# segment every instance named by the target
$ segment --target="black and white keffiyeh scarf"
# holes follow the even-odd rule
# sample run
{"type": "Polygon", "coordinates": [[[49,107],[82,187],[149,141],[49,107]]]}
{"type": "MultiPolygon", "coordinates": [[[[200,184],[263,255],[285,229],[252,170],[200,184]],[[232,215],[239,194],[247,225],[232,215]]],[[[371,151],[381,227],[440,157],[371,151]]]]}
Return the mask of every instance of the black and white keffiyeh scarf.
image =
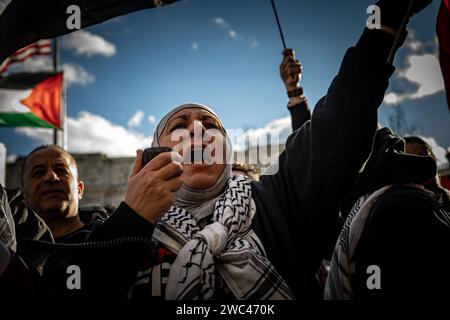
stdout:
{"type": "Polygon", "coordinates": [[[171,267],[166,288],[166,299],[172,300],[177,299],[199,300],[214,299],[215,287],[220,277],[236,299],[255,300],[278,299],[294,299],[292,292],[265,255],[263,247],[255,233],[250,229],[252,220],[256,210],[255,204],[252,198],[250,180],[243,176],[235,176],[230,178],[224,193],[217,199],[212,217],[212,223],[201,228],[193,216],[183,208],[172,206],[160,219],[155,228],[154,237],[167,248],[177,254],[176,258],[171,267]]]}
{"type": "Polygon", "coordinates": [[[351,273],[351,265],[350,261],[354,251],[362,233],[365,222],[375,201],[388,189],[386,187],[372,194],[368,194],[360,197],[355,203],[347,217],[338,239],[334,250],[326,283],[324,293],[325,300],[349,300],[353,299],[353,292],[350,279],[351,273]]]}

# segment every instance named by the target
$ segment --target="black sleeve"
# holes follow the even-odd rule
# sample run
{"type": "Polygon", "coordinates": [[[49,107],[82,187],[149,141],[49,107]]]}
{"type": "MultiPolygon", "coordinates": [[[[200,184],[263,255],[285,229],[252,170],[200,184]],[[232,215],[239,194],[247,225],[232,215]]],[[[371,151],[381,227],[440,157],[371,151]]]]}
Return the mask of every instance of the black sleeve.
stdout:
{"type": "Polygon", "coordinates": [[[262,239],[269,257],[285,278],[295,281],[289,271],[290,266],[285,257],[294,255],[292,264],[298,263],[305,273],[314,275],[322,259],[331,252],[336,240],[335,235],[339,206],[354,182],[359,171],[370,154],[373,140],[377,127],[377,109],[381,104],[394,68],[385,62],[395,37],[381,31],[366,29],[356,46],[349,49],[344,58],[339,71],[329,88],[326,96],[319,101],[314,110],[311,121],[306,123],[287,139],[285,151],[280,155],[277,174],[260,177],[260,184],[253,187],[257,205],[254,226],[255,231],[262,239]]]}
{"type": "Polygon", "coordinates": [[[106,221],[95,228],[87,241],[101,241],[127,237],[142,238],[151,238],[153,233],[153,224],[149,222],[139,215],[125,203],[123,201],[116,210],[106,221]]]}
{"type": "Polygon", "coordinates": [[[311,119],[311,112],[308,106],[308,104],[306,100],[301,103],[292,106],[288,106],[288,109],[290,113],[291,117],[291,122],[293,132],[294,131],[298,129],[307,121],[311,119]]]}
{"type": "Polygon", "coordinates": [[[149,249],[154,226],[135,212],[127,205],[122,202],[115,212],[104,223],[97,226],[90,235],[85,248],[76,250],[70,255],[53,255],[45,267],[46,271],[46,278],[50,283],[55,292],[65,294],[80,296],[90,296],[99,295],[112,298],[125,297],[134,282],[137,272],[149,249]],[[66,283],[69,276],[66,268],[71,265],[79,266],[81,273],[81,289],[68,289],[66,283]]]}

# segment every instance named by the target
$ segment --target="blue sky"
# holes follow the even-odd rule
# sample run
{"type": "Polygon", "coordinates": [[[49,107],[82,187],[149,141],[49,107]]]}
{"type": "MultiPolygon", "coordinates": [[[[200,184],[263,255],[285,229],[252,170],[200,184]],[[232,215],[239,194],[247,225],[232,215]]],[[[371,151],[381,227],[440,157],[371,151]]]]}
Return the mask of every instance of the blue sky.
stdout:
{"type": "MultiPolygon", "coordinates": [[[[221,116],[226,128],[264,131],[277,126],[288,135],[289,126],[286,94],[278,72],[282,47],[269,0],[185,0],[163,8],[146,10],[120,17],[61,39],[61,63],[65,68],[69,85],[67,92],[69,124],[69,150],[75,152],[104,152],[113,156],[133,154],[135,148],[149,145],[156,121],[174,106],[187,102],[199,102],[211,106],[221,116]]],[[[304,68],[301,83],[312,107],[325,92],[336,73],[346,49],[358,39],[368,16],[366,9],[374,1],[277,0],[276,2],[288,47],[294,48],[304,68]]],[[[388,92],[391,98],[400,99],[407,125],[425,137],[430,137],[446,149],[450,146],[450,117],[446,104],[439,73],[432,68],[436,51],[435,24],[439,1],[435,2],[416,17],[408,27],[412,32],[406,48],[400,50],[395,61],[398,70],[392,79],[388,92]],[[411,68],[407,61],[418,62],[411,68]],[[413,83],[418,79],[423,84],[413,83]]],[[[8,155],[25,154],[39,144],[50,141],[50,132],[44,129],[14,128],[0,128],[0,141],[7,145],[8,155]]],[[[11,72],[48,68],[51,62],[38,58],[11,69],[11,72]]],[[[380,122],[388,125],[388,118],[396,111],[388,104],[384,104],[379,111],[380,122]]]]}

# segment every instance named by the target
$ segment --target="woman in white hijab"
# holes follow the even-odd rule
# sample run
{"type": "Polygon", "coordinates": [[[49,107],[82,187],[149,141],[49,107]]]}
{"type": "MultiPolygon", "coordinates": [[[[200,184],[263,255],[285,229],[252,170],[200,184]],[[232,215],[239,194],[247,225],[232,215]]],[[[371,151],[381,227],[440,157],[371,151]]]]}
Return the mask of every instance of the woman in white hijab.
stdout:
{"type": "Polygon", "coordinates": [[[182,179],[183,184],[177,193],[175,203],[157,222],[153,236],[159,246],[177,255],[172,263],[164,261],[169,270],[167,286],[162,288],[161,295],[168,299],[212,299],[220,297],[227,297],[237,299],[294,299],[292,292],[267,258],[260,240],[250,227],[256,210],[249,179],[243,176],[231,176],[231,165],[227,160],[230,154],[229,145],[224,127],[216,114],[206,106],[198,104],[186,104],[175,108],[164,117],[157,127],[152,145],[170,147],[179,152],[184,159],[182,179]],[[181,143],[179,137],[183,138],[181,143]]]}

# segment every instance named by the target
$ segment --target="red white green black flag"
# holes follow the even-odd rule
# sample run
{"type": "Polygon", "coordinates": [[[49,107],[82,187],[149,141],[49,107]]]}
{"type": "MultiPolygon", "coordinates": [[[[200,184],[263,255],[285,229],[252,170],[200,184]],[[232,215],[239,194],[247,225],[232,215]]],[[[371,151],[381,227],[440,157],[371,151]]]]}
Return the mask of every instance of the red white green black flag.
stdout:
{"type": "Polygon", "coordinates": [[[61,128],[61,94],[63,79],[63,73],[57,73],[41,72],[39,73],[22,73],[14,74],[4,78],[0,78],[0,126],[21,126],[36,127],[61,128]]]}

